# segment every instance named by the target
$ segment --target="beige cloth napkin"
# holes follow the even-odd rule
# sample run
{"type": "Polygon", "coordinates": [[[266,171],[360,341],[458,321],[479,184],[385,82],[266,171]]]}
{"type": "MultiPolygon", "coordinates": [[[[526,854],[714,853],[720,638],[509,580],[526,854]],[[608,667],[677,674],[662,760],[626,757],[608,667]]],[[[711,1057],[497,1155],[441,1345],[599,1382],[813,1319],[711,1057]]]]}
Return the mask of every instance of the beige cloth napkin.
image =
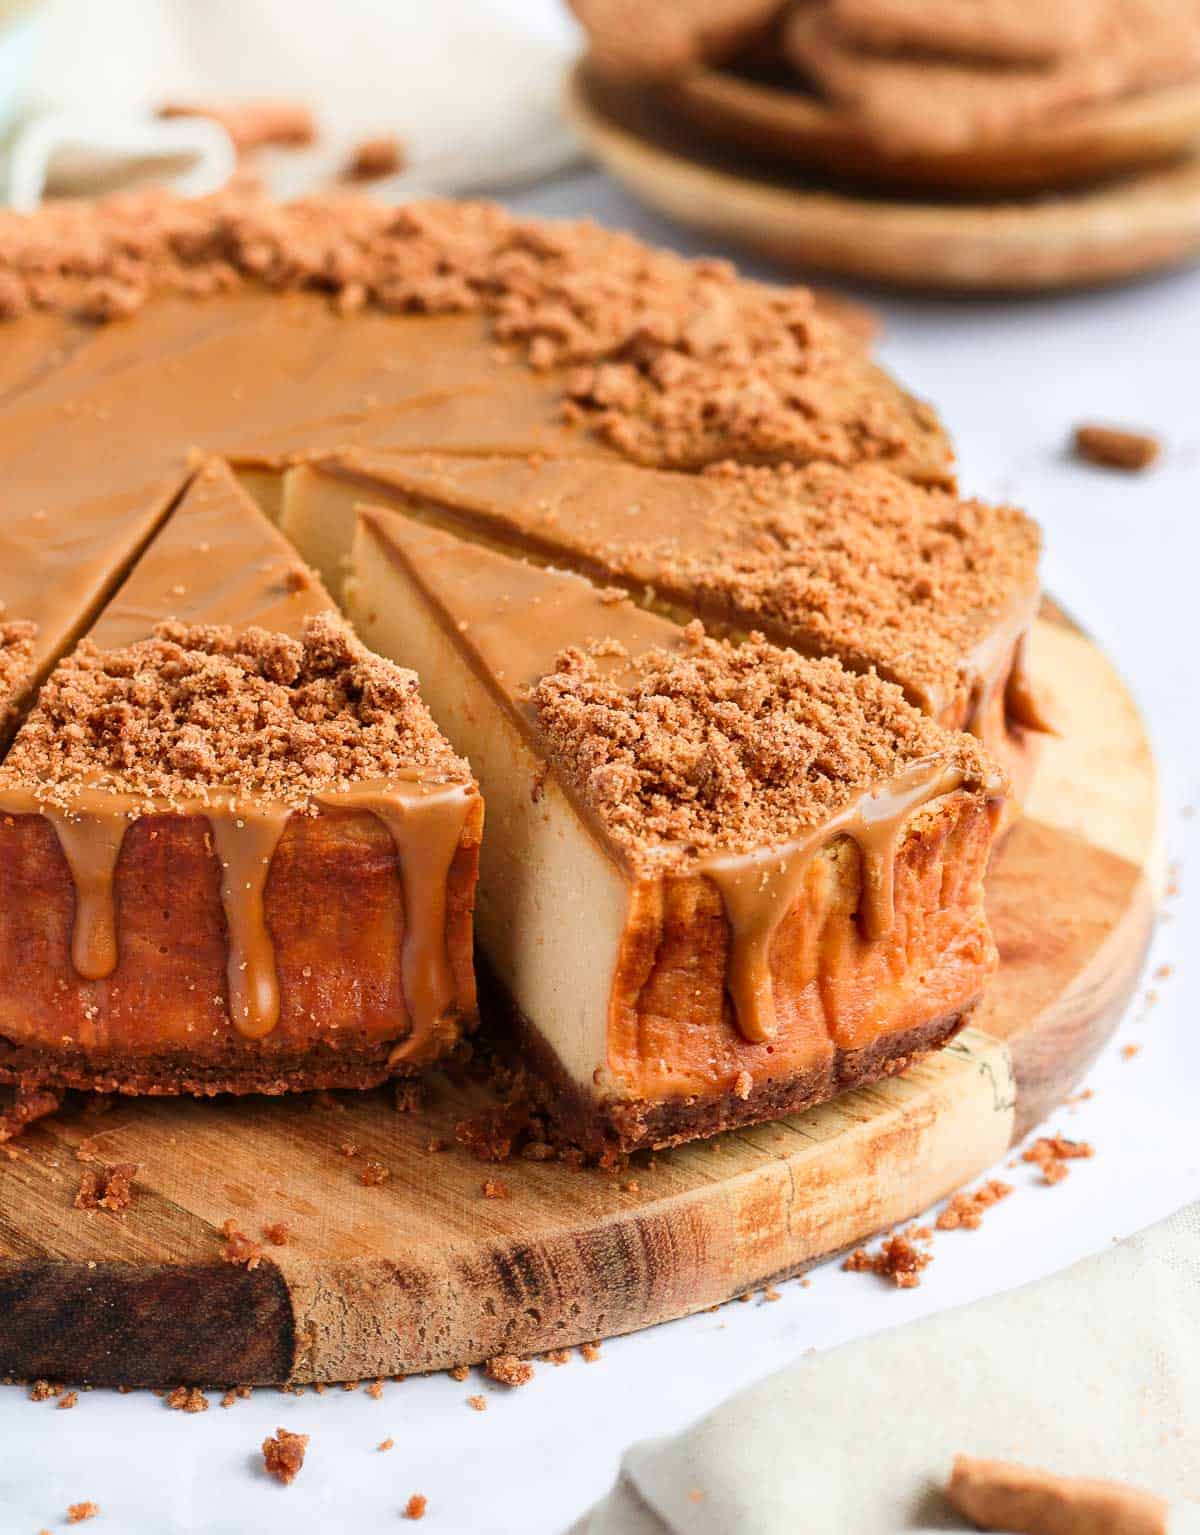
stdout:
{"type": "Polygon", "coordinates": [[[1102,1253],[1045,1280],[799,1361],[722,1405],[676,1438],[640,1443],[627,1451],[614,1492],[572,1528],[571,1535],[878,1535],[966,1528],[939,1496],[956,1453],[1010,1460],[1064,1474],[1124,1480],[1169,1499],[1172,1535],[1200,1532],[1200,1203],[1102,1253]]]}
{"type": "MultiPolygon", "coordinates": [[[[299,100],[315,112],[321,133],[311,150],[263,152],[254,163],[276,196],[297,196],[335,179],[357,141],[387,133],[397,134],[408,149],[408,172],[373,185],[372,191],[392,201],[429,193],[471,193],[507,187],[557,171],[579,155],[559,110],[561,79],[571,48],[570,33],[528,25],[509,0],[214,0],[45,0],[39,10],[40,44],[21,104],[38,139],[11,163],[7,196],[29,207],[42,174],[52,184],[68,175],[72,195],[88,190],[89,151],[94,148],[96,191],[120,184],[120,158],[128,156],[131,180],[156,167],[165,181],[183,175],[182,192],[208,191],[228,175],[229,161],[203,143],[184,144],[190,124],[156,122],[153,111],[164,101],[267,97],[299,100]]],[[[4,164],[0,162],[0,202],[6,198],[4,164]]]]}

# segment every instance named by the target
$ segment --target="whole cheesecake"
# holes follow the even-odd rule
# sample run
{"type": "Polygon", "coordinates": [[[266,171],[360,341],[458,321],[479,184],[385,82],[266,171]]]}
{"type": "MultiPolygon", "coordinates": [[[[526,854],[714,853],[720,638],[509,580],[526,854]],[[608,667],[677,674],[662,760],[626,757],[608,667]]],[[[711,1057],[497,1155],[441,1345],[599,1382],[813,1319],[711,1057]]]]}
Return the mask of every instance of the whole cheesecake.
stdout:
{"type": "Polygon", "coordinates": [[[0,1080],[138,1092],[270,1091],[370,1083],[435,1061],[476,1018],[470,930],[482,836],[479,932],[487,974],[575,1138],[622,1147],[663,1143],[796,1108],[883,1073],[950,1037],[982,993],[995,959],[980,904],[988,849],[1030,771],[1041,721],[1024,672],[1025,639],[1037,599],[1037,530],[1021,513],[957,499],[950,448],[933,412],[897,386],[809,292],[742,281],[725,263],[686,260],[591,226],[532,224],[483,204],[378,205],[343,198],[279,207],[232,195],[189,204],[160,195],[0,218],[0,474],[0,679],[7,755],[0,769],[0,1080]],[[670,752],[672,710],[699,757],[672,810],[654,796],[652,764],[670,752]],[[541,833],[513,820],[529,802],[571,806],[556,864],[541,833]],[[489,713],[467,719],[461,701],[484,667],[489,713]],[[563,600],[565,616],[528,645],[528,621],[563,600]],[[572,969],[587,979],[587,1016],[561,988],[572,969]],[[611,726],[612,761],[595,758],[597,710],[611,726]],[[477,592],[437,590],[476,560],[477,592]],[[333,607],[353,561],[349,624],[333,607]],[[471,643],[474,624],[491,626],[486,667],[471,643]],[[498,621],[528,599],[521,638],[498,621]],[[783,714],[759,718],[774,689],[783,714]]]}

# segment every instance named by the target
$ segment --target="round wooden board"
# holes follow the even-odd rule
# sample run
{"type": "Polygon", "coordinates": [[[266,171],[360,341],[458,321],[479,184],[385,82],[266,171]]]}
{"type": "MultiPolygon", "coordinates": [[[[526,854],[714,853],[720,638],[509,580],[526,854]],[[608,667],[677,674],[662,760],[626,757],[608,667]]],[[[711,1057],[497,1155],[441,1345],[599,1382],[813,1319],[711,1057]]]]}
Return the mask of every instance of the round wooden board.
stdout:
{"type": "Polygon", "coordinates": [[[698,69],[658,88],[665,102],[694,125],[703,140],[737,145],[803,172],[837,171],[839,178],[864,180],[878,187],[976,198],[1059,189],[1179,157],[1200,141],[1200,90],[1193,84],[1146,92],[1112,103],[1076,110],[1025,131],[1017,140],[956,150],[886,154],[852,117],[793,85],[771,84],[717,69],[698,69]]]}
{"type": "Polygon", "coordinates": [[[120,1100],[106,1112],[73,1108],[29,1129],[0,1163],[0,1375],[141,1386],[354,1379],[447,1367],[509,1351],[523,1355],[635,1329],[709,1306],[808,1265],[916,1212],[982,1172],[1073,1086],[1112,1030],[1139,977],[1161,879],[1155,770],[1143,727],[1121,681],[1095,644],[1052,613],[1037,623],[1032,661],[1063,734],[1048,744],[1027,816],[1006,838],[990,875],[990,909],[1003,963],[975,1026],[944,1051],[900,1076],[797,1117],[636,1160],[624,1175],[519,1160],[490,1169],[453,1142],[455,1124],[485,1104],[484,1090],[437,1079],[428,1111],[400,1115],[385,1093],[294,1099],[120,1100]],[[73,1208],[84,1165],[136,1162],[136,1200],[124,1215],[73,1208]],[[291,1239],[251,1268],[225,1262],[221,1227],[229,1218],[257,1241],[266,1222],[287,1221],[291,1239]],[[364,1187],[358,1174],[368,1158],[390,1170],[386,1183],[364,1187]],[[487,1176],[502,1178],[510,1198],[482,1197],[487,1176]]]}
{"type": "Polygon", "coordinates": [[[716,147],[708,137],[656,106],[653,93],[621,89],[596,81],[578,64],[566,83],[566,115],[599,161],[640,199],[684,225],[740,244],[786,264],[917,288],[989,292],[1015,292],[1097,285],[1179,264],[1200,255],[1200,155],[1061,195],[990,202],[930,202],[861,194],[790,175],[716,147]]]}

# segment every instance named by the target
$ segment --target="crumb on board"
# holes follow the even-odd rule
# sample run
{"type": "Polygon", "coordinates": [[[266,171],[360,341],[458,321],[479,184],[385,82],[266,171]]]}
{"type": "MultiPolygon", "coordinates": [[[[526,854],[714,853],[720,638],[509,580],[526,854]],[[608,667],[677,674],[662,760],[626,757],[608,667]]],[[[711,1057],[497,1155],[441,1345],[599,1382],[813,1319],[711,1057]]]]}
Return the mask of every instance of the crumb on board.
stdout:
{"type": "Polygon", "coordinates": [[[0,1109],[0,1144],[14,1139],[33,1123],[52,1114],[61,1106],[63,1094],[55,1091],[26,1089],[18,1087],[9,1106],[5,1109],[0,1109]]]}
{"type": "Polygon", "coordinates": [[[481,1191],[484,1197],[491,1200],[506,1200],[511,1198],[511,1192],[508,1186],[500,1179],[488,1178],[481,1184],[481,1191]]]}
{"type": "Polygon", "coordinates": [[[194,1414],[207,1411],[210,1405],[206,1396],[198,1386],[178,1385],[165,1397],[165,1404],[168,1409],[194,1414]]]}
{"type": "Polygon", "coordinates": [[[74,1203],[75,1208],[90,1211],[102,1209],[115,1213],[124,1212],[133,1202],[132,1181],[138,1171],[138,1164],[120,1163],[96,1168],[87,1168],[82,1172],[74,1203]]]}
{"type": "Polygon", "coordinates": [[[424,1518],[428,1505],[428,1501],[425,1495],[415,1492],[408,1500],[403,1514],[409,1520],[419,1520],[424,1518]]]}
{"type": "Polygon", "coordinates": [[[501,1354],[488,1359],[485,1366],[485,1374],[497,1383],[514,1388],[524,1385],[532,1379],[534,1373],[532,1366],[529,1362],[511,1354],[501,1354]]]}
{"type": "Polygon", "coordinates": [[[242,1265],[251,1271],[258,1267],[262,1258],[262,1248],[239,1229],[234,1218],[230,1217],[223,1224],[221,1231],[226,1247],[223,1257],[226,1262],[236,1265],[242,1265]]]}
{"type": "Polygon", "coordinates": [[[1161,443],[1158,438],[1148,433],[1099,424],[1082,424],[1076,427],[1074,435],[1074,449],[1077,456],[1098,466],[1136,472],[1146,469],[1156,461],[1161,451],[1161,443]]]}
{"type": "Polygon", "coordinates": [[[309,1439],[309,1435],[291,1433],[280,1426],[275,1435],[264,1440],[262,1444],[262,1453],[266,1472],[284,1485],[290,1485],[302,1468],[309,1439]]]}
{"type": "Polygon", "coordinates": [[[262,1229],[262,1235],[265,1240],[272,1245],[281,1247],[288,1245],[290,1238],[290,1230],[288,1224],[282,1221],[276,1221],[264,1225],[262,1229]]]}
{"type": "Polygon", "coordinates": [[[425,1084],[411,1079],[399,1079],[394,1083],[393,1096],[393,1106],[396,1112],[407,1114],[419,1112],[428,1105],[428,1091],[425,1084]]]}
{"type": "Polygon", "coordinates": [[[375,1160],[368,1160],[364,1165],[359,1175],[359,1182],[365,1186],[378,1186],[386,1182],[390,1176],[390,1170],[383,1164],[375,1160]]]}
{"type": "Polygon", "coordinates": [[[920,1274],[932,1260],[932,1255],[919,1250],[905,1234],[898,1234],[885,1239],[878,1251],[873,1254],[861,1247],[847,1256],[842,1265],[843,1269],[850,1272],[868,1272],[892,1281],[899,1289],[916,1288],[920,1283],[920,1274]]]}

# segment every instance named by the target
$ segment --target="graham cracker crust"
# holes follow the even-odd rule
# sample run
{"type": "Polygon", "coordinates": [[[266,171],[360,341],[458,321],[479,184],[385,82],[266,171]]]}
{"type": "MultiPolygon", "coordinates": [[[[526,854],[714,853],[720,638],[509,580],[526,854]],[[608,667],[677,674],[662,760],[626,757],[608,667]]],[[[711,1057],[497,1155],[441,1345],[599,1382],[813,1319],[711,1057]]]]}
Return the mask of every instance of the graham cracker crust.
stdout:
{"type": "Polygon", "coordinates": [[[730,1090],[713,1097],[686,1096],[655,1102],[642,1099],[590,1098],[565,1074],[550,1044],[517,1006],[477,950],[476,959],[481,1021],[489,1043],[499,1054],[527,1070],[527,1090],[536,1107],[548,1115],[563,1138],[595,1156],[646,1149],[662,1149],[729,1130],[801,1112],[845,1092],[903,1072],[916,1061],[947,1044],[968,1022],[980,998],[918,1027],[882,1037],[860,1051],[837,1051],[827,1067],[753,1084],[745,1098],[730,1090]]]}

